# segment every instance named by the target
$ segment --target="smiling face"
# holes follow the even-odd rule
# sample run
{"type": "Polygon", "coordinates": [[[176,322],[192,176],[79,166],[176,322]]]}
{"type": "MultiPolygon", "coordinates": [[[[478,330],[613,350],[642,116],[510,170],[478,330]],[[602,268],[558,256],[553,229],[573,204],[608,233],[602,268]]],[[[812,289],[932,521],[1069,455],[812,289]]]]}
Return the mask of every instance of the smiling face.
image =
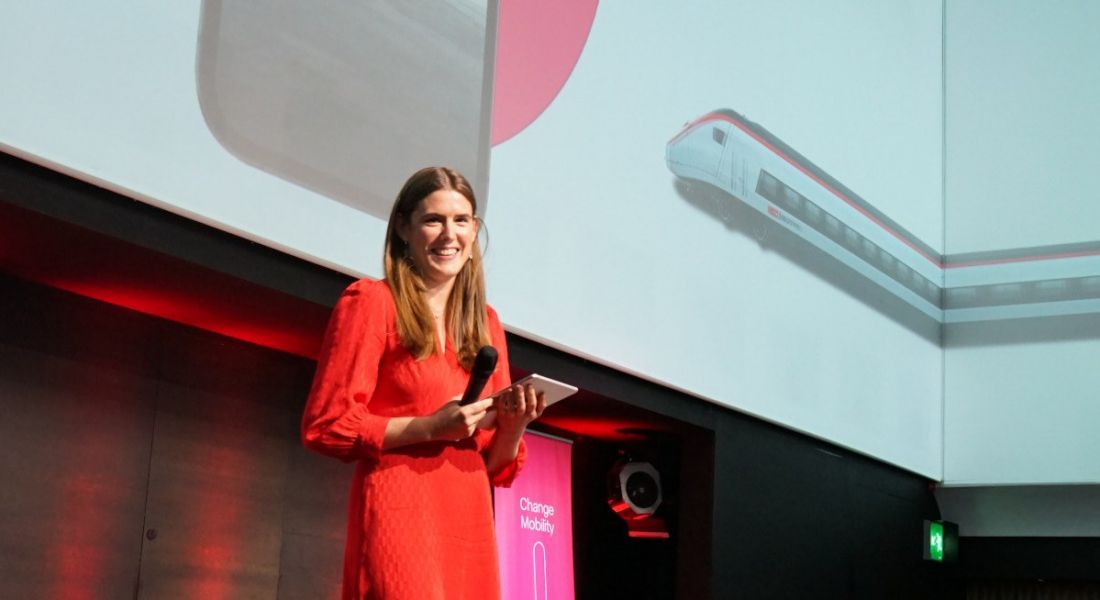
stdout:
{"type": "Polygon", "coordinates": [[[459,192],[451,189],[440,189],[425,197],[400,228],[399,235],[408,245],[408,254],[427,287],[449,286],[469,260],[476,240],[478,225],[470,201],[459,192]]]}

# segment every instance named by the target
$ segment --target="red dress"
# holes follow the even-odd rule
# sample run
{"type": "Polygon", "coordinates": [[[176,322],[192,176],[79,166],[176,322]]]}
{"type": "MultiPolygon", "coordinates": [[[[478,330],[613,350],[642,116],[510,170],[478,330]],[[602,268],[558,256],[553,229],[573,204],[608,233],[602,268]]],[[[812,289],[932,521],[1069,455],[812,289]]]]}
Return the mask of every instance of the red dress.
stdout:
{"type": "MultiPolygon", "coordinates": [[[[523,464],[526,451],[522,444],[516,460],[500,472],[488,474],[483,454],[492,438],[492,431],[478,430],[477,435],[459,442],[432,442],[381,451],[388,417],[429,415],[450,399],[462,393],[468,379],[449,341],[444,352],[418,362],[401,344],[396,329],[395,305],[386,282],[359,280],[346,289],[332,313],[301,427],[305,446],[345,461],[358,461],[352,485],[343,577],[343,599],[429,600],[434,599],[499,599],[500,590],[489,483],[509,486],[523,464]]],[[[485,391],[501,389],[510,383],[504,333],[496,313],[488,309],[488,325],[500,361],[485,391]]]]}

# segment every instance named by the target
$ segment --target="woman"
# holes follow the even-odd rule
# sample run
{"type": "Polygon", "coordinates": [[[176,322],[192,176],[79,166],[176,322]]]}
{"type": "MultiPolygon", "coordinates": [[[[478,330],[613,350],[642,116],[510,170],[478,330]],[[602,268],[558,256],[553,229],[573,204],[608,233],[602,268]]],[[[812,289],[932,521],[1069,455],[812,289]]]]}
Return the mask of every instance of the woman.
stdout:
{"type": "Polygon", "coordinates": [[[301,427],[305,446],[345,461],[358,461],[353,481],[344,567],[343,598],[416,599],[499,598],[499,584],[489,485],[509,485],[521,467],[526,453],[521,439],[527,424],[543,413],[544,402],[530,387],[512,389],[495,407],[491,398],[459,407],[458,402],[478,348],[491,343],[500,354],[497,368],[486,387],[488,392],[506,388],[510,381],[504,333],[496,313],[486,305],[474,195],[466,179],[452,169],[433,167],[420,170],[404,184],[391,212],[385,242],[385,281],[356,281],[342,295],[331,317],[301,427]],[[494,430],[477,427],[490,410],[497,412],[494,430]]]}

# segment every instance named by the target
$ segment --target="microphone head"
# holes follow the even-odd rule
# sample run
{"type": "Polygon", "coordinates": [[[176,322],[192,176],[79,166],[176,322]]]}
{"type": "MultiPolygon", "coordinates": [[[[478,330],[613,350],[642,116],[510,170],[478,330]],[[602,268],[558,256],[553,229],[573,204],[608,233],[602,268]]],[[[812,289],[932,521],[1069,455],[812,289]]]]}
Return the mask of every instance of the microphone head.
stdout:
{"type": "Polygon", "coordinates": [[[498,358],[498,353],[494,347],[487,345],[480,348],[476,356],[471,369],[471,375],[487,377],[491,375],[495,369],[498,358]]]}

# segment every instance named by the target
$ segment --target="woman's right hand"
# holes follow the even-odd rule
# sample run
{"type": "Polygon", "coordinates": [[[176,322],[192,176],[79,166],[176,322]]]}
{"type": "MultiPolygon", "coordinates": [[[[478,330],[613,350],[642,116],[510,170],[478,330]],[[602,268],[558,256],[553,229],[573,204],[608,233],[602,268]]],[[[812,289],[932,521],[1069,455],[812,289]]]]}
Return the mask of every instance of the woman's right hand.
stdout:
{"type": "Polygon", "coordinates": [[[431,436],[432,440],[449,441],[458,441],[470,437],[475,432],[477,425],[486,415],[488,410],[493,404],[493,399],[489,398],[473,402],[464,406],[460,406],[457,397],[442,406],[429,417],[431,436]]]}

